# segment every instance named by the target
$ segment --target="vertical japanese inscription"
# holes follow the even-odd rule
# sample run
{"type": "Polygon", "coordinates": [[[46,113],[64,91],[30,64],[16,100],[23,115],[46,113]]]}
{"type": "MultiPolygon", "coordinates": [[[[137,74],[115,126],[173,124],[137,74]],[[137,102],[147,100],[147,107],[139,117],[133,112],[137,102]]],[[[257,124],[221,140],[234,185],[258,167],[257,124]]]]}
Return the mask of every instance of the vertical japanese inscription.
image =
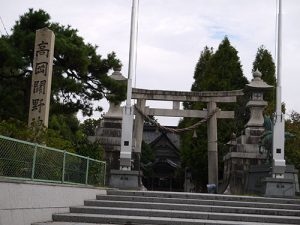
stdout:
{"type": "Polygon", "coordinates": [[[48,126],[48,122],[50,102],[50,98],[52,77],[53,58],[55,37],[53,32],[47,28],[42,28],[44,29],[37,30],[36,33],[34,51],[33,70],[32,74],[31,93],[30,102],[29,115],[28,126],[48,126]]]}

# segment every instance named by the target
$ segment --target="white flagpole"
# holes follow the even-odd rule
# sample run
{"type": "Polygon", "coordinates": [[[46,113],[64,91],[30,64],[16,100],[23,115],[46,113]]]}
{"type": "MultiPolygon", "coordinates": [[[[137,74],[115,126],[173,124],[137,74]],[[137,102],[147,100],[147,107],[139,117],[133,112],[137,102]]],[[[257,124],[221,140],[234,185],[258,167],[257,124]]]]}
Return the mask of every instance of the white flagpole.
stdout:
{"type": "Polygon", "coordinates": [[[131,170],[132,141],[133,125],[133,108],[131,104],[132,88],[132,79],[135,75],[136,55],[137,34],[138,16],[138,0],[134,0],[132,1],[131,24],[130,40],[129,59],[128,77],[127,88],[127,97],[126,104],[123,110],[122,125],[121,143],[120,160],[120,170],[131,170]]]}
{"type": "Polygon", "coordinates": [[[276,110],[274,119],[273,140],[273,178],[284,178],[285,168],[286,166],[284,156],[284,143],[285,139],[284,135],[285,131],[285,119],[281,109],[282,101],[282,90],[281,86],[282,66],[281,68],[282,60],[282,13],[281,9],[282,7],[281,0],[279,0],[278,9],[277,40],[277,74],[276,97],[276,110]]]}

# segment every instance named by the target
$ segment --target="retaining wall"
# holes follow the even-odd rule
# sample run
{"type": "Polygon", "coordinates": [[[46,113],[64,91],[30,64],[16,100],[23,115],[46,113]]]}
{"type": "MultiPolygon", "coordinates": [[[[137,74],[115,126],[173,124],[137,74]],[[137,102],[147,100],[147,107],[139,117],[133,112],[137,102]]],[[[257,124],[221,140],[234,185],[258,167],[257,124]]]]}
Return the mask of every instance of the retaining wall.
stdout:
{"type": "Polygon", "coordinates": [[[39,183],[19,181],[0,179],[0,225],[31,225],[31,223],[38,222],[51,221],[53,213],[69,212],[69,206],[83,205],[85,199],[95,199],[97,194],[106,194],[106,190],[91,187],[72,185],[50,184],[39,183]]]}

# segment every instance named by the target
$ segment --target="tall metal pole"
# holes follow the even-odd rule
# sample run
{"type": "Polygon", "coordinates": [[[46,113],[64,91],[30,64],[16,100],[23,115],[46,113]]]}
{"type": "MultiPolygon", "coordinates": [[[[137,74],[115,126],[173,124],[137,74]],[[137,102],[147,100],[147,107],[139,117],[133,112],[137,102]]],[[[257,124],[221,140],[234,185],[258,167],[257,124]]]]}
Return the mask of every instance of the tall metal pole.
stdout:
{"type": "Polygon", "coordinates": [[[138,16],[138,1],[140,0],[133,0],[132,3],[131,25],[130,41],[129,56],[129,60],[128,77],[127,96],[126,105],[127,107],[131,107],[132,86],[132,79],[136,72],[136,56],[137,36],[138,16]]]}
{"type": "Polygon", "coordinates": [[[274,121],[273,138],[273,178],[284,178],[285,168],[286,166],[284,156],[284,145],[285,139],[284,135],[285,131],[285,122],[284,115],[281,109],[282,101],[281,96],[282,92],[281,83],[282,67],[281,69],[282,59],[282,13],[281,9],[282,7],[281,0],[279,0],[278,9],[277,40],[277,74],[276,97],[276,109],[274,121]]]}
{"type": "Polygon", "coordinates": [[[281,0],[279,0],[278,9],[278,25],[277,44],[277,81],[276,100],[276,115],[280,115],[282,114],[281,105],[281,91],[282,93],[281,86],[281,80],[282,66],[281,68],[282,60],[282,56],[281,58],[282,50],[282,14],[281,9],[282,5],[281,4],[281,0]]]}
{"type": "Polygon", "coordinates": [[[131,24],[130,42],[129,57],[128,79],[127,86],[127,98],[125,107],[123,108],[122,127],[121,141],[120,162],[120,170],[131,170],[132,141],[133,125],[133,108],[131,104],[132,88],[132,78],[135,74],[136,56],[137,33],[138,17],[138,0],[134,0],[132,1],[131,24]]]}

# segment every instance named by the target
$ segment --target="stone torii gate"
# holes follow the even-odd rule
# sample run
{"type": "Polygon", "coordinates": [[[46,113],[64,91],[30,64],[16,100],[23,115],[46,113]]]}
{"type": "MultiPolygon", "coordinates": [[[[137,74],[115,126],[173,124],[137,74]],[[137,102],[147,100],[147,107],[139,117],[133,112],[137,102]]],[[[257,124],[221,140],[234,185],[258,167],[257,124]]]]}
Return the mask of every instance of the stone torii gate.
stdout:
{"type": "MultiPolygon", "coordinates": [[[[136,107],[145,115],[177,117],[205,118],[209,116],[207,115],[214,114],[207,120],[208,126],[207,127],[208,141],[208,183],[218,185],[218,156],[217,133],[217,119],[234,119],[234,111],[220,111],[213,113],[218,109],[216,103],[229,103],[236,102],[238,96],[244,95],[243,94],[242,90],[224,91],[187,92],[179,91],[153,90],[132,88],[132,99],[137,99],[136,107]],[[207,110],[180,110],[180,102],[207,102],[207,110]],[[173,101],[173,109],[168,109],[152,108],[146,107],[146,100],[169,101],[173,101]]],[[[133,151],[136,153],[141,153],[141,147],[144,119],[140,112],[135,112],[134,134],[135,142],[135,147],[133,151]]]]}

